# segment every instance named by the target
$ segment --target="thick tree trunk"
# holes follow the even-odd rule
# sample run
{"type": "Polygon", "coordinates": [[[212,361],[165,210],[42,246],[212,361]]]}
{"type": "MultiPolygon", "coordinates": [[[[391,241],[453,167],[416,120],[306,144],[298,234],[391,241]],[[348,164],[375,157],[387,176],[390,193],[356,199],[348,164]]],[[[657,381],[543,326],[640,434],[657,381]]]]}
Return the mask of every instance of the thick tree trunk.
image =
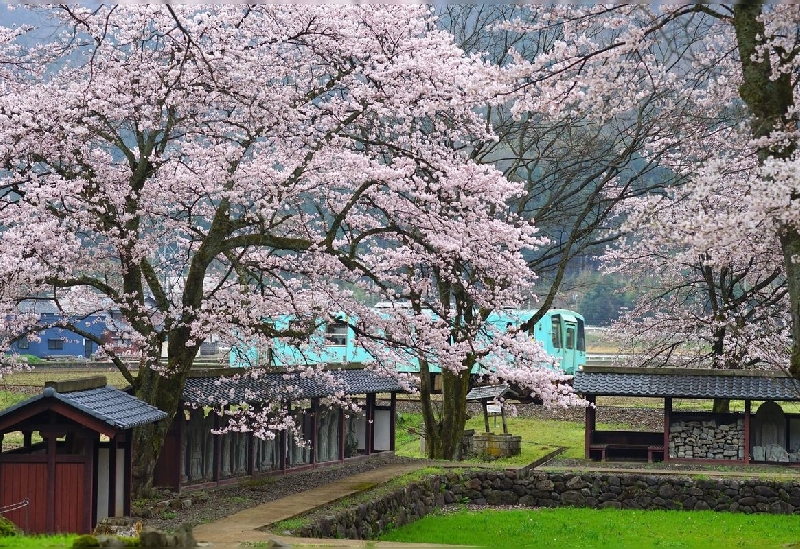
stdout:
{"type": "Polygon", "coordinates": [[[470,367],[458,374],[447,372],[442,372],[442,398],[441,419],[436,417],[430,397],[430,392],[426,397],[425,392],[430,390],[429,384],[422,382],[421,396],[426,435],[426,454],[431,459],[440,459],[454,461],[462,459],[462,443],[464,430],[467,418],[466,397],[469,390],[470,367]]]}
{"type": "Polygon", "coordinates": [[[786,228],[784,233],[781,237],[789,296],[790,300],[793,344],[791,352],[790,373],[794,378],[800,379],[800,232],[794,229],[786,228]]]}
{"type": "Polygon", "coordinates": [[[730,399],[714,399],[713,403],[712,412],[715,413],[730,413],[730,399]]]}
{"type": "Polygon", "coordinates": [[[136,382],[136,396],[163,411],[168,415],[163,421],[138,427],[134,430],[133,441],[132,472],[132,488],[135,496],[146,496],[152,492],[155,468],[165,441],[166,435],[179,407],[186,378],[199,349],[198,345],[186,346],[189,334],[188,328],[181,328],[170,334],[168,368],[168,374],[162,375],[148,366],[141,366],[136,382]]]}
{"type": "Polygon", "coordinates": [[[177,412],[186,376],[163,377],[152,370],[148,370],[141,381],[136,396],[167,413],[167,418],[159,422],[139,426],[134,429],[133,440],[132,473],[132,487],[134,495],[141,497],[149,495],[152,491],[155,467],[164,444],[167,432],[177,412]]]}
{"type": "MultiPolygon", "coordinates": [[[[764,24],[759,19],[762,13],[762,3],[748,3],[735,5],[733,21],[742,68],[743,81],[740,87],[740,95],[752,113],[751,132],[757,138],[768,136],[776,129],[787,128],[796,130],[796,120],[792,120],[789,114],[794,104],[791,74],[783,74],[773,79],[769,57],[765,56],[760,60],[754,57],[765,34],[764,24]]],[[[790,373],[800,380],[800,235],[796,227],[783,225],[779,229],[779,236],[783,254],[791,309],[793,343],[791,353],[790,373]]],[[[759,158],[762,162],[769,157],[789,159],[797,148],[793,142],[783,147],[764,148],[759,151],[759,158]]],[[[796,201],[800,196],[792,196],[796,201]]]]}

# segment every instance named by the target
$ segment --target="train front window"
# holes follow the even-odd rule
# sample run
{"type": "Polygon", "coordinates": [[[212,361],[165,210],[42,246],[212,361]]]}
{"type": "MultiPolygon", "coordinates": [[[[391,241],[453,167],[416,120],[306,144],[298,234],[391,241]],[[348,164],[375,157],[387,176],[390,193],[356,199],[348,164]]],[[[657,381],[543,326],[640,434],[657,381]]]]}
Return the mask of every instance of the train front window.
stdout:
{"type": "Polygon", "coordinates": [[[577,347],[578,351],[586,351],[585,331],[585,327],[583,319],[578,318],[577,347]]]}
{"type": "Polygon", "coordinates": [[[566,348],[571,349],[575,349],[575,336],[576,328],[573,326],[568,326],[566,330],[566,348]]]}
{"type": "Polygon", "coordinates": [[[552,343],[554,349],[562,348],[561,323],[561,319],[560,315],[554,315],[551,317],[552,329],[552,343]]]}
{"type": "Polygon", "coordinates": [[[327,343],[334,346],[347,346],[347,341],[348,327],[346,323],[340,322],[332,322],[327,325],[325,336],[327,343]]]}

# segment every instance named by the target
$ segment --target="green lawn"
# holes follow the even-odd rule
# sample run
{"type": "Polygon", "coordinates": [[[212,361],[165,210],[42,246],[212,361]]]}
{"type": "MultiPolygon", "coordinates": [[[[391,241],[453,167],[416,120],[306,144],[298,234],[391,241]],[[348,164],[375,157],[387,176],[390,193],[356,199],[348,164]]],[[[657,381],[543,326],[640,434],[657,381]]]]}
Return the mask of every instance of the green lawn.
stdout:
{"type": "MultiPolygon", "coordinates": [[[[491,463],[499,467],[519,465],[527,465],[561,447],[566,448],[560,457],[569,458],[584,458],[584,423],[529,418],[507,418],[508,433],[522,437],[522,455],[497,460],[491,463]]],[[[419,434],[422,430],[422,415],[417,413],[403,413],[399,416],[396,432],[396,451],[398,455],[417,458],[423,457],[421,450],[419,434]]],[[[466,429],[474,429],[479,433],[485,431],[484,420],[481,414],[468,420],[466,429]]],[[[500,418],[489,417],[490,430],[495,433],[502,433],[502,422],[500,418]]],[[[598,429],[634,429],[631,425],[598,423],[598,429]]],[[[466,462],[487,464],[476,459],[466,462]]]]}
{"type": "Polygon", "coordinates": [[[38,549],[43,548],[67,548],[72,547],[73,541],[78,536],[70,534],[65,535],[43,536],[20,536],[0,537],[0,548],[38,549]]]}
{"type": "Polygon", "coordinates": [[[435,543],[484,547],[525,548],[634,549],[653,548],[696,549],[722,548],[763,549],[792,547],[800,541],[800,521],[795,516],[781,515],[750,515],[714,512],[607,510],[565,508],[556,509],[456,511],[445,514],[432,515],[382,535],[380,540],[422,543],[435,543]]]}

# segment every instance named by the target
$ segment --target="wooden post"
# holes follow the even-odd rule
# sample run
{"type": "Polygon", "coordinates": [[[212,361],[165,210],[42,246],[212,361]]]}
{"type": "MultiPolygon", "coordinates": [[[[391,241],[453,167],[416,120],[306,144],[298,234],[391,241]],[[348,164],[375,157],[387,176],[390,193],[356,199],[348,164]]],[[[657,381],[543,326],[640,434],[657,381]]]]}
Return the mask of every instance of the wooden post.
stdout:
{"type": "Polygon", "coordinates": [[[663,458],[663,462],[669,462],[669,445],[670,429],[672,405],[672,397],[665,397],[664,402],[664,434],[663,443],[664,449],[663,458]]]}
{"type": "Polygon", "coordinates": [[[485,430],[486,434],[490,432],[490,428],[488,414],[488,402],[485,398],[481,402],[483,411],[485,430]]]}
{"type": "Polygon", "coordinates": [[[90,533],[97,521],[97,504],[96,497],[97,495],[95,470],[94,465],[97,459],[97,454],[99,443],[99,433],[84,430],[83,435],[85,440],[84,447],[84,502],[88,502],[89,509],[86,510],[83,521],[84,533],[90,533]]]}
{"type": "Polygon", "coordinates": [[[116,502],[117,490],[117,456],[118,434],[116,434],[110,441],[108,454],[109,466],[108,483],[109,481],[108,495],[109,499],[107,512],[109,517],[113,517],[117,516],[116,502]]]}
{"type": "Polygon", "coordinates": [[[745,400],[744,427],[744,463],[749,465],[750,461],[750,437],[751,415],[751,400],[745,400]]]}
{"type": "Polygon", "coordinates": [[[507,435],[508,431],[506,419],[504,412],[504,407],[505,406],[501,405],[501,416],[503,429],[503,433],[507,435]]]}
{"type": "Polygon", "coordinates": [[[310,464],[317,464],[318,436],[319,438],[318,427],[319,401],[318,397],[311,400],[311,410],[310,408],[311,419],[310,423],[311,427],[311,432],[310,464]]]}
{"type": "MultiPolygon", "coordinates": [[[[222,439],[222,435],[216,433],[213,437],[213,461],[214,459],[213,467],[212,480],[218,483],[221,478],[222,439]]],[[[220,428],[220,417],[217,413],[211,412],[214,413],[213,420],[213,426],[215,431],[220,428]]]]}
{"type": "Polygon", "coordinates": [[[45,521],[45,529],[47,533],[55,533],[55,506],[56,466],[56,437],[55,433],[49,433],[46,435],[42,433],[43,437],[47,439],[47,483],[46,487],[47,493],[47,501],[45,521]]]}
{"type": "Polygon", "coordinates": [[[340,406],[339,411],[339,439],[338,444],[339,456],[339,460],[343,462],[346,457],[346,422],[344,410],[340,406]]]}
{"type": "MultiPolygon", "coordinates": [[[[280,431],[280,466],[281,470],[285,473],[287,469],[288,437],[285,429],[280,431]]],[[[290,416],[292,411],[291,402],[287,402],[286,406],[287,408],[287,415],[290,416]]]]}
{"type": "Polygon", "coordinates": [[[124,454],[124,471],[123,494],[123,500],[124,504],[123,515],[127,516],[131,516],[132,472],[132,444],[133,438],[131,430],[125,433],[124,454]]]}
{"type": "Polygon", "coordinates": [[[591,459],[590,450],[596,425],[596,408],[594,407],[596,403],[596,395],[586,395],[586,400],[591,404],[585,408],[585,459],[587,460],[591,459]]]}
{"type": "Polygon", "coordinates": [[[395,452],[396,423],[396,393],[392,391],[390,399],[390,450],[395,452]]]}
{"type": "Polygon", "coordinates": [[[367,455],[371,454],[373,451],[373,441],[374,419],[375,394],[366,394],[366,406],[365,429],[365,451],[367,455]]]}

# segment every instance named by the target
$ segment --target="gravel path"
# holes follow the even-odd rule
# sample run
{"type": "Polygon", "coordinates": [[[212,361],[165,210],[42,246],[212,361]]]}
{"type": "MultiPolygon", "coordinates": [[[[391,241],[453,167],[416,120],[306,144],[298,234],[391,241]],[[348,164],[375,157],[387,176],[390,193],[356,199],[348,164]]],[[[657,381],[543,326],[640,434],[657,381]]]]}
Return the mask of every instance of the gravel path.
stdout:
{"type": "Polygon", "coordinates": [[[188,492],[179,497],[171,492],[161,492],[154,498],[144,501],[133,502],[132,515],[142,518],[143,524],[164,531],[174,531],[180,524],[187,523],[193,525],[210,522],[249,508],[307,490],[356,474],[372,470],[391,463],[406,463],[416,460],[392,455],[378,455],[369,459],[347,462],[326,467],[251,480],[234,486],[188,492]]]}

